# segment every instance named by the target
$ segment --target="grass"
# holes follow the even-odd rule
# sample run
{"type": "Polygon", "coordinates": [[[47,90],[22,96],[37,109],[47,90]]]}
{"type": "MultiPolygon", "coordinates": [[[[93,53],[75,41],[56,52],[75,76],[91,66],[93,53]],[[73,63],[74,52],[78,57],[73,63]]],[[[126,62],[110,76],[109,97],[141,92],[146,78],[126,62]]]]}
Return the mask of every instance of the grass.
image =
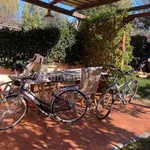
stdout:
{"type": "Polygon", "coordinates": [[[139,85],[139,89],[138,92],[142,98],[146,98],[149,94],[150,96],[150,91],[147,90],[150,90],[150,79],[142,79],[138,78],[139,85]]]}
{"type": "Polygon", "coordinates": [[[136,99],[141,101],[149,105],[150,105],[150,79],[145,79],[139,78],[137,79],[139,83],[138,93],[137,91],[137,94],[136,99]]]}
{"type": "Polygon", "coordinates": [[[128,146],[125,147],[119,150],[150,150],[150,137],[146,138],[143,138],[138,141],[128,145],[128,146]]]}

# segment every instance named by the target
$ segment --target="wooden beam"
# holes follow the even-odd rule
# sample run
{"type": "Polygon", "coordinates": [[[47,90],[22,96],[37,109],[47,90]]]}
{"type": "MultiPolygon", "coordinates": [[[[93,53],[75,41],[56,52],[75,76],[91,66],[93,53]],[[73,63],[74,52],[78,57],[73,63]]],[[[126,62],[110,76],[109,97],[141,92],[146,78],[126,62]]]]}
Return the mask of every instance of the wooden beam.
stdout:
{"type": "Polygon", "coordinates": [[[150,16],[150,12],[144,12],[146,13],[142,13],[130,15],[125,19],[126,24],[127,23],[135,19],[135,18],[148,17],[150,16]]]}
{"type": "Polygon", "coordinates": [[[125,32],[122,36],[122,51],[125,51],[126,49],[126,36],[125,32]]]}
{"type": "Polygon", "coordinates": [[[38,0],[21,0],[27,2],[34,5],[48,9],[49,9],[49,4],[45,2],[38,0]]]}
{"type": "Polygon", "coordinates": [[[62,1],[61,3],[72,7],[77,7],[84,4],[83,3],[83,2],[76,1],[64,0],[66,1],[62,1]]]}
{"type": "Polygon", "coordinates": [[[57,6],[55,6],[45,2],[36,0],[22,0],[24,1],[38,6],[48,9],[50,9],[57,12],[67,15],[75,17],[81,19],[86,19],[86,16],[82,14],[76,13],[78,12],[73,12],[66,9],[61,8],[57,6]]]}
{"type": "Polygon", "coordinates": [[[146,9],[150,9],[150,4],[146,4],[148,5],[144,5],[130,8],[129,11],[136,11],[146,9]]]}
{"type": "Polygon", "coordinates": [[[124,54],[124,53],[126,49],[126,35],[125,32],[122,36],[122,51],[123,51],[122,55],[121,68],[122,70],[124,66],[124,56],[123,58],[124,54]]]}
{"type": "Polygon", "coordinates": [[[95,1],[94,3],[94,1],[90,3],[77,7],[71,11],[78,11],[79,10],[92,8],[98,6],[100,6],[108,4],[119,1],[121,0],[98,0],[100,1],[95,1]]]}
{"type": "Polygon", "coordinates": [[[53,1],[49,3],[49,5],[53,5],[58,3],[64,0],[53,0],[53,1]]]}

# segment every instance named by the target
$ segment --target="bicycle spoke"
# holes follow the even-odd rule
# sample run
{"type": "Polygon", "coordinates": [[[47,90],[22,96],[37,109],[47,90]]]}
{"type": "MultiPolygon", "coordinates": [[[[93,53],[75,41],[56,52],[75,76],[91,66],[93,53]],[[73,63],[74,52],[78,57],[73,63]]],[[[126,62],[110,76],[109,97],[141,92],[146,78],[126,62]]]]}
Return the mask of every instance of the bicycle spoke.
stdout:
{"type": "Polygon", "coordinates": [[[20,100],[19,97],[13,96],[10,96],[6,97],[6,98],[8,105],[4,107],[3,105],[0,105],[0,130],[2,130],[7,129],[11,127],[20,121],[23,117],[26,112],[27,108],[27,105],[25,101],[24,100],[20,100]]]}
{"type": "Polygon", "coordinates": [[[112,92],[111,91],[113,90],[110,89],[109,88],[99,101],[96,107],[96,114],[99,119],[104,119],[108,116],[111,111],[111,110],[113,103],[113,95],[111,94],[112,92]]]}
{"type": "MultiPolygon", "coordinates": [[[[64,122],[72,122],[77,120],[83,116],[87,108],[87,102],[84,96],[85,95],[81,95],[83,94],[77,91],[79,90],[73,89],[75,90],[69,90],[64,92],[60,94],[59,93],[59,97],[61,97],[61,101],[67,102],[63,104],[70,106],[69,107],[68,111],[67,109],[60,112],[55,112],[57,120],[58,119],[64,122]]],[[[55,106],[57,109],[58,101],[57,99],[55,104],[54,102],[54,105],[53,110],[55,111],[55,106]]]]}

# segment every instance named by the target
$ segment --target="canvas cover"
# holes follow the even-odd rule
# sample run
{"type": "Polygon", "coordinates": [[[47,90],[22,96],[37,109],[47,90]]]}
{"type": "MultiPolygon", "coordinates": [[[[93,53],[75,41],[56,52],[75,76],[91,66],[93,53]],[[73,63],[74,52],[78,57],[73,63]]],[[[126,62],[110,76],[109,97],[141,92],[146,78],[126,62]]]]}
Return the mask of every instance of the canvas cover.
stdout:
{"type": "Polygon", "coordinates": [[[99,83],[102,71],[102,67],[89,67],[87,68],[82,68],[81,71],[81,90],[87,94],[88,95],[90,95],[96,93],[99,83]]]}

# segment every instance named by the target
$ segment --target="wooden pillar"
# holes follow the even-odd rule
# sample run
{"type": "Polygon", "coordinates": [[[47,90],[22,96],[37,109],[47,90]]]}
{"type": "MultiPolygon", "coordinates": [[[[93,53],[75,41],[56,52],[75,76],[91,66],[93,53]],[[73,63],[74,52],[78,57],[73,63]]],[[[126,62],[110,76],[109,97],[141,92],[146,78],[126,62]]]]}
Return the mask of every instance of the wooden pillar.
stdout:
{"type": "Polygon", "coordinates": [[[122,38],[122,58],[121,69],[123,69],[124,64],[124,60],[123,55],[126,49],[126,35],[127,34],[123,33],[122,38]]]}

